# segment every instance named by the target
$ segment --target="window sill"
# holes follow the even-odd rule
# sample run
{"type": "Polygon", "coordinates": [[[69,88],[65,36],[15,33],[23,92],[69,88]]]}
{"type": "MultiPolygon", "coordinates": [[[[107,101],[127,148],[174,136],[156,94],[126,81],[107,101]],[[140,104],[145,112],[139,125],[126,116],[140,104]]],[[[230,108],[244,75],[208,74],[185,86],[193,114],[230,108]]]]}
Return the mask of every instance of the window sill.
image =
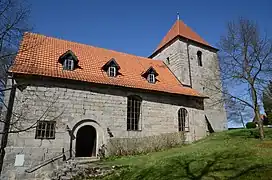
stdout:
{"type": "Polygon", "coordinates": [[[126,130],[129,132],[141,132],[143,130],[126,130]]]}
{"type": "Polygon", "coordinates": [[[54,140],[56,138],[36,138],[34,139],[43,140],[54,140]]]}

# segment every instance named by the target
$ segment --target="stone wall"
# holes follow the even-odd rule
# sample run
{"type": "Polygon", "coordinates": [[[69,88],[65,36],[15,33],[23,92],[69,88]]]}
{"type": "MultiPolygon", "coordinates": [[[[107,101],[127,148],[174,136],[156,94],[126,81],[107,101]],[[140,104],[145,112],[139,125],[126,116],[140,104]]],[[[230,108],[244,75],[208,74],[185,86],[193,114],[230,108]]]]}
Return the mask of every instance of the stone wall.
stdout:
{"type": "MultiPolygon", "coordinates": [[[[63,148],[68,151],[71,144],[74,156],[75,150],[75,140],[71,141],[67,130],[70,129],[75,137],[78,129],[85,125],[90,125],[94,126],[97,132],[96,153],[102,144],[107,144],[109,137],[107,130],[108,127],[115,138],[141,138],[147,136],[159,135],[163,133],[173,133],[178,131],[178,110],[184,106],[189,114],[190,131],[186,137],[186,141],[192,141],[206,136],[206,123],[204,118],[203,107],[196,99],[186,96],[177,96],[166,94],[143,91],[81,82],[60,80],[36,77],[27,78],[17,77],[17,83],[22,85],[20,90],[17,89],[14,107],[14,116],[12,117],[13,127],[20,129],[25,129],[33,126],[33,128],[19,133],[9,134],[8,145],[6,149],[2,179],[10,179],[27,177],[27,179],[38,178],[41,171],[26,175],[25,170],[38,164],[61,153],[63,148]],[[142,99],[142,105],[140,123],[141,131],[127,131],[127,95],[139,95],[142,99]],[[46,140],[35,139],[35,125],[38,120],[56,120],[56,139],[46,140]],[[17,154],[24,154],[24,165],[19,167],[14,167],[15,158],[17,154]]],[[[50,169],[54,168],[53,163],[41,169],[50,169]]]]}
{"type": "Polygon", "coordinates": [[[217,87],[221,88],[221,81],[220,77],[219,64],[217,55],[215,51],[208,48],[203,47],[191,42],[187,42],[182,39],[178,39],[175,41],[153,57],[153,59],[163,60],[169,68],[178,78],[182,83],[186,85],[190,85],[189,76],[189,70],[188,55],[189,53],[190,66],[192,82],[192,87],[210,98],[204,101],[205,114],[212,125],[215,131],[221,131],[227,129],[227,123],[226,114],[223,101],[222,100],[222,93],[217,88],[217,87]],[[197,55],[197,51],[202,51],[202,67],[198,66],[197,55]],[[167,61],[168,56],[169,57],[170,65],[167,61]],[[189,43],[188,46],[188,52],[187,49],[187,43],[189,43]]]}

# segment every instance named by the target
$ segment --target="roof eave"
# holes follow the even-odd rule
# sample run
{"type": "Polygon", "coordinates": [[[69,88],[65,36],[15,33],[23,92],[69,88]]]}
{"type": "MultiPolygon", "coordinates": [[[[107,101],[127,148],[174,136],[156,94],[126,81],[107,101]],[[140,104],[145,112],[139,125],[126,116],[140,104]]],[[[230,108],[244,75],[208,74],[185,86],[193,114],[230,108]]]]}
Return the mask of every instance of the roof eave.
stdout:
{"type": "Polygon", "coordinates": [[[55,77],[43,75],[34,74],[30,73],[23,72],[19,72],[15,70],[16,71],[9,71],[9,73],[12,73],[16,79],[16,75],[17,77],[28,76],[38,77],[53,78],[62,79],[70,81],[79,81],[87,83],[97,84],[111,86],[126,88],[138,89],[140,90],[153,92],[157,92],[169,94],[175,95],[186,96],[199,98],[203,98],[204,99],[209,98],[209,97],[199,93],[197,94],[190,94],[176,93],[164,91],[156,90],[147,89],[134,87],[130,87],[126,86],[118,85],[107,84],[103,83],[91,82],[79,80],[70,79],[70,78],[55,77]]]}

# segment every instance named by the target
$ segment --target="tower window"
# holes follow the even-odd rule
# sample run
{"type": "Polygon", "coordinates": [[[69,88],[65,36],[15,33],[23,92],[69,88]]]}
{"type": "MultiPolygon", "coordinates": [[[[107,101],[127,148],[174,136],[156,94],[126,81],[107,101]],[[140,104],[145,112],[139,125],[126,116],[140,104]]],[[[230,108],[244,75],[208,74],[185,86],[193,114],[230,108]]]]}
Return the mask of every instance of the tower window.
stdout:
{"type": "Polygon", "coordinates": [[[200,51],[198,51],[197,54],[198,65],[201,66],[202,66],[202,52],[200,51]]]}
{"type": "Polygon", "coordinates": [[[170,63],[170,58],[168,56],[166,59],[167,64],[169,65],[170,63]]]}
{"type": "Polygon", "coordinates": [[[148,74],[147,79],[149,83],[155,83],[155,76],[152,72],[152,74],[148,74]]]}
{"type": "Polygon", "coordinates": [[[115,77],[116,75],[116,67],[112,66],[108,68],[108,76],[111,77],[115,77]]]}
{"type": "Polygon", "coordinates": [[[72,59],[65,59],[64,62],[63,69],[68,70],[74,70],[74,60],[72,59]]]}

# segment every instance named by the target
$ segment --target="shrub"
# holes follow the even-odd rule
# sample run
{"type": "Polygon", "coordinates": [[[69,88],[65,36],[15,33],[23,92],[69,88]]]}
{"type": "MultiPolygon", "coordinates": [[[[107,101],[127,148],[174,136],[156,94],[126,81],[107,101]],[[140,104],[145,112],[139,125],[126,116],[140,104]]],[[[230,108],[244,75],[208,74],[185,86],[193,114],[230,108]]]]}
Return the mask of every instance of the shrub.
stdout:
{"type": "Polygon", "coordinates": [[[256,124],[253,122],[249,122],[246,124],[246,128],[251,129],[256,128],[256,124]]]}

